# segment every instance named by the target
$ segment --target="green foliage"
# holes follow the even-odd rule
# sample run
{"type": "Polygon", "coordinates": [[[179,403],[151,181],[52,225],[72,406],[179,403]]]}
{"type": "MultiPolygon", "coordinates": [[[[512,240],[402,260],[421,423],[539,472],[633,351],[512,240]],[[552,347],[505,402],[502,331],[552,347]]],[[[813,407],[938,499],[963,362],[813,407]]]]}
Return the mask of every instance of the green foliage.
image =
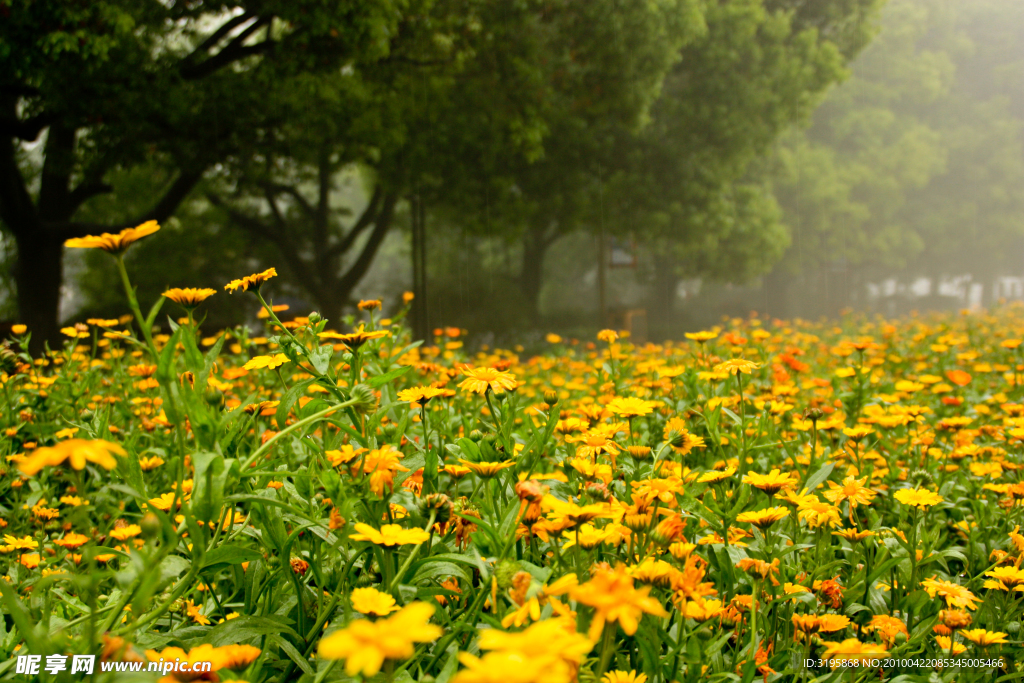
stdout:
{"type": "Polygon", "coordinates": [[[786,136],[775,155],[774,190],[794,239],[782,267],[792,273],[832,262],[885,271],[906,268],[919,273],[959,272],[983,262],[994,266],[1024,237],[1024,158],[1021,153],[1021,127],[1024,122],[1018,73],[1024,56],[1019,45],[1021,6],[1015,2],[949,3],[926,0],[893,0],[885,9],[880,36],[854,65],[852,78],[831,92],[806,129],[786,136]]]}

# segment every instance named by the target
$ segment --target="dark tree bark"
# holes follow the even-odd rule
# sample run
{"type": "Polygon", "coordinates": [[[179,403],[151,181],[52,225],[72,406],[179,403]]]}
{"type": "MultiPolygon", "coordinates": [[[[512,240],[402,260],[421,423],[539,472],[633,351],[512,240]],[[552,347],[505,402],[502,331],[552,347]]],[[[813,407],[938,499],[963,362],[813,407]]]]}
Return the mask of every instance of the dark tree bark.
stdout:
{"type": "Polygon", "coordinates": [[[551,224],[531,225],[523,235],[523,254],[520,274],[518,279],[520,288],[527,304],[530,315],[535,324],[540,324],[539,296],[543,285],[544,262],[547,251],[560,235],[555,225],[551,224]]]}

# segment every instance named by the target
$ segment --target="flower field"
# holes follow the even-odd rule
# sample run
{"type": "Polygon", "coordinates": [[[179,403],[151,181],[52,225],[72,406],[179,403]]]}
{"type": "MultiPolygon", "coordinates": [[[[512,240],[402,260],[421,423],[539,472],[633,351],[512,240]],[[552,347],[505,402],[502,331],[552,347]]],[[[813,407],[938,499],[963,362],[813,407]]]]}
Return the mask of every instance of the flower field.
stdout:
{"type": "Polygon", "coordinates": [[[325,681],[361,679],[466,683],[842,680],[973,681],[1018,680],[1024,670],[1021,643],[1024,393],[1021,389],[1024,310],[1010,306],[988,313],[814,324],[731,320],[679,343],[636,346],[609,329],[579,342],[550,335],[544,350],[466,349],[456,328],[418,344],[401,324],[408,309],[382,320],[379,301],[361,301],[357,320],[327,321],[314,314],[282,323],[272,300],[274,269],[232,281],[224,290],[172,289],[145,316],[132,291],[121,254],[151,227],[68,245],[107,250],[129,293],[131,315],[68,327],[64,347],[32,359],[22,327],[2,353],[1,573],[0,678],[29,679],[14,670],[18,654],[96,654],[100,661],[211,661],[213,673],[169,672],[163,680],[325,681]],[[203,300],[214,295],[259,298],[265,330],[199,331],[203,300]]]}

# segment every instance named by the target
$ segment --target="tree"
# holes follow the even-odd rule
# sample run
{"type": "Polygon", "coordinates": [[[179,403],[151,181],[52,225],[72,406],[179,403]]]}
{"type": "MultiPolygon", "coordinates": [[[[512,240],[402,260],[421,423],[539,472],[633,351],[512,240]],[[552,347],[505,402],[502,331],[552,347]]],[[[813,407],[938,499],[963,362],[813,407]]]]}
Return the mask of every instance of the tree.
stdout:
{"type": "Polygon", "coordinates": [[[56,338],[64,240],[68,238],[170,216],[211,166],[239,148],[253,143],[248,134],[263,120],[262,95],[292,76],[387,58],[390,38],[398,32],[400,2],[326,3],[310,0],[168,3],[132,0],[16,3],[0,0],[0,212],[0,220],[17,244],[16,284],[21,319],[32,328],[36,342],[56,338]],[[111,191],[108,174],[140,163],[161,164],[172,170],[171,178],[146,211],[119,225],[94,225],[77,220],[79,212],[89,199],[111,191]]]}
{"type": "Polygon", "coordinates": [[[931,0],[894,0],[885,8],[880,36],[853,65],[853,77],[830,93],[805,130],[794,131],[783,139],[774,157],[773,190],[793,237],[792,245],[770,280],[777,311],[791,314],[784,295],[800,281],[806,284],[832,270],[843,277],[844,291],[832,304],[833,310],[848,303],[863,278],[895,275],[910,278],[989,270],[1018,252],[1024,232],[1024,160],[1021,135],[1024,118],[1024,91],[1020,87],[1019,67],[1024,56],[1020,40],[1021,5],[1005,0],[953,4],[931,0]]]}

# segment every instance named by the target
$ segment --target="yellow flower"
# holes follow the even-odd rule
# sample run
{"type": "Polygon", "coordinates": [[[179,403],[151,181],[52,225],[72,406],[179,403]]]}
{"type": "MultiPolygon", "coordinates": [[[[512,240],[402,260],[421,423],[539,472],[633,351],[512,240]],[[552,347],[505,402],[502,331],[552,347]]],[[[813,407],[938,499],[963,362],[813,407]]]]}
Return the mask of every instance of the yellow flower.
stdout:
{"type": "Polygon", "coordinates": [[[939,503],[943,502],[944,498],[940,495],[925,489],[900,489],[894,494],[894,498],[901,503],[924,510],[939,503]]]}
{"type": "Polygon", "coordinates": [[[41,557],[39,553],[28,553],[20,555],[19,563],[29,569],[35,569],[41,563],[41,557]]]}
{"type": "Polygon", "coordinates": [[[875,535],[875,532],[868,530],[861,531],[854,528],[849,529],[842,529],[832,532],[832,535],[842,538],[852,543],[858,542],[864,539],[875,535]]]}
{"type": "Polygon", "coordinates": [[[798,518],[807,522],[809,528],[814,529],[826,524],[830,527],[838,526],[840,522],[840,513],[837,507],[815,500],[803,502],[798,505],[798,518]]]}
{"type": "Polygon", "coordinates": [[[700,343],[704,343],[718,337],[718,333],[713,331],[701,331],[694,333],[684,333],[686,338],[700,343]]]}
{"type": "Polygon", "coordinates": [[[39,448],[17,465],[21,472],[28,476],[36,475],[44,466],[54,466],[62,464],[65,460],[69,460],[72,467],[77,470],[84,469],[86,462],[95,463],[109,470],[114,469],[118,464],[113,454],[125,456],[126,452],[120,445],[103,440],[70,439],[51,447],[39,448]]]}
{"type": "Polygon", "coordinates": [[[648,401],[632,397],[615,397],[607,406],[608,410],[617,415],[624,417],[634,417],[648,415],[657,407],[662,403],[655,401],[648,401]]]}
{"type": "Polygon", "coordinates": [[[496,393],[501,393],[507,390],[510,391],[516,388],[517,384],[514,375],[502,372],[490,367],[476,368],[465,367],[463,371],[467,378],[458,385],[460,389],[463,389],[472,393],[483,394],[490,390],[496,393]]]}
{"type": "Polygon", "coordinates": [[[858,660],[862,665],[866,665],[870,660],[879,658],[887,654],[887,650],[884,646],[873,643],[862,643],[856,638],[850,638],[840,642],[825,641],[826,649],[821,657],[830,663],[831,668],[835,668],[844,660],[848,662],[852,660],[858,660]]]}
{"type": "Polygon", "coordinates": [[[749,523],[762,529],[765,529],[789,515],[789,510],[782,507],[774,507],[767,509],[742,513],[737,516],[736,521],[740,523],[749,523]]]}
{"type": "Polygon", "coordinates": [[[211,296],[215,294],[216,290],[209,288],[173,288],[163,292],[162,296],[171,300],[186,308],[194,308],[211,296]]]}
{"type": "Polygon", "coordinates": [[[933,577],[920,582],[931,598],[938,596],[944,598],[948,607],[957,608],[976,609],[978,598],[968,589],[961,585],[937,579],[933,577]]]}
{"type": "Polygon", "coordinates": [[[150,471],[164,464],[164,460],[158,456],[151,456],[149,457],[140,457],[139,460],[140,468],[144,471],[150,471]]]}
{"type": "Polygon", "coordinates": [[[280,353],[273,356],[263,355],[265,356],[256,356],[244,364],[243,368],[247,370],[262,369],[260,368],[274,369],[288,362],[289,358],[284,353],[280,353]]]}
{"type": "Polygon", "coordinates": [[[27,330],[27,326],[23,324],[14,324],[11,328],[11,332],[16,335],[24,334],[27,330]]]}
{"type": "Polygon", "coordinates": [[[603,341],[609,344],[613,343],[620,337],[614,330],[606,329],[598,332],[597,337],[598,341],[603,341]]]}
{"type": "Polygon", "coordinates": [[[984,647],[995,644],[1007,644],[1007,633],[986,631],[986,629],[961,630],[960,634],[967,639],[979,646],[984,647]]]}
{"type": "Polygon", "coordinates": [[[782,490],[794,490],[799,482],[799,477],[794,473],[790,473],[782,474],[780,469],[773,469],[766,475],[751,472],[743,477],[743,482],[761,490],[771,496],[782,490]]]}
{"type": "Polygon", "coordinates": [[[243,278],[234,280],[225,285],[225,289],[233,293],[240,289],[245,292],[251,287],[258,289],[267,281],[271,278],[277,276],[276,268],[270,268],[262,272],[243,277],[243,278]]]}
{"type": "Polygon", "coordinates": [[[416,404],[423,406],[433,398],[445,394],[445,390],[430,386],[418,386],[399,391],[397,395],[398,400],[416,404]]]}
{"type": "Polygon", "coordinates": [[[578,586],[569,593],[573,599],[580,603],[593,607],[595,611],[591,623],[589,634],[590,640],[596,640],[603,630],[606,623],[618,622],[627,635],[633,635],[637,630],[640,618],[644,612],[661,617],[668,616],[661,603],[655,598],[649,596],[651,586],[635,589],[632,578],[622,564],[615,569],[598,569],[587,583],[578,586]]]}
{"type": "Polygon", "coordinates": [[[62,538],[54,540],[54,544],[70,549],[77,548],[91,540],[85,535],[73,532],[69,532],[62,538]]]}
{"type": "Polygon", "coordinates": [[[336,340],[340,341],[350,348],[357,349],[368,341],[389,336],[389,332],[385,330],[369,331],[365,331],[365,325],[361,324],[353,332],[344,334],[330,331],[323,332],[318,334],[319,338],[325,340],[336,340]]]}
{"type": "Polygon", "coordinates": [[[352,608],[361,613],[376,616],[385,616],[400,609],[396,604],[393,596],[371,587],[353,589],[350,597],[352,608]]]}
{"type": "Polygon", "coordinates": [[[137,536],[141,534],[141,529],[139,525],[132,524],[121,528],[115,528],[110,531],[109,536],[118,540],[125,540],[137,536]]]}
{"type": "Polygon", "coordinates": [[[321,640],[318,647],[318,657],[325,659],[346,659],[345,671],[350,677],[360,673],[367,679],[379,673],[385,661],[405,659],[413,655],[415,644],[431,642],[443,634],[443,629],[428,622],[435,609],[428,603],[416,602],[410,604],[389,618],[371,622],[364,619],[355,620],[345,628],[332,633],[321,640]]]}
{"type": "Polygon", "coordinates": [[[112,254],[119,254],[124,252],[131,244],[140,239],[157,232],[160,228],[156,220],[143,223],[137,227],[124,229],[116,235],[107,233],[97,236],[88,236],[80,238],[67,239],[63,245],[72,248],[98,248],[112,254]]]}
{"type": "Polygon", "coordinates": [[[5,545],[4,552],[9,552],[15,550],[31,550],[39,547],[39,543],[27,535],[22,538],[18,538],[14,536],[5,534],[4,539],[5,545]]]}
{"type": "Polygon", "coordinates": [[[648,677],[644,674],[637,674],[636,670],[627,671],[616,670],[607,673],[601,678],[601,683],[646,683],[648,677]]]}
{"type": "Polygon", "coordinates": [[[870,505],[877,493],[866,487],[867,477],[858,480],[851,476],[846,476],[841,486],[829,481],[830,490],[824,492],[824,496],[837,506],[845,500],[849,501],[851,508],[855,508],[859,504],[870,505]]]}
{"type": "Polygon", "coordinates": [[[377,545],[391,546],[422,543],[429,539],[429,533],[419,528],[406,529],[396,524],[384,524],[379,531],[364,523],[356,523],[353,528],[359,533],[350,535],[351,540],[368,541],[377,545]]]}
{"type": "Polygon", "coordinates": [[[212,622],[200,612],[201,606],[196,606],[191,600],[185,601],[185,607],[187,615],[197,623],[203,625],[208,625],[212,622]]]}
{"type": "Polygon", "coordinates": [[[736,467],[730,467],[724,470],[713,471],[702,474],[697,480],[698,483],[718,483],[733,476],[736,472],[736,467]]]}
{"type": "Polygon", "coordinates": [[[985,587],[1008,591],[1019,585],[1024,584],[1024,571],[1017,567],[1011,566],[1001,566],[985,572],[985,576],[992,577],[995,581],[985,581],[985,587]]]}
{"type": "Polygon", "coordinates": [[[734,358],[715,365],[713,369],[716,372],[724,372],[732,374],[751,374],[752,369],[757,369],[760,365],[751,361],[739,358],[734,358]]]}
{"type": "Polygon", "coordinates": [[[502,470],[516,465],[514,461],[491,462],[471,462],[463,459],[459,459],[460,463],[471,470],[479,476],[486,478],[492,477],[502,470]]]}
{"type": "Polygon", "coordinates": [[[565,618],[543,620],[518,633],[507,633],[493,628],[482,632],[479,645],[481,650],[490,651],[481,658],[468,653],[460,653],[459,659],[466,668],[457,675],[452,683],[569,683],[575,680],[577,671],[585,656],[593,647],[593,642],[575,631],[574,620],[565,618]]]}

